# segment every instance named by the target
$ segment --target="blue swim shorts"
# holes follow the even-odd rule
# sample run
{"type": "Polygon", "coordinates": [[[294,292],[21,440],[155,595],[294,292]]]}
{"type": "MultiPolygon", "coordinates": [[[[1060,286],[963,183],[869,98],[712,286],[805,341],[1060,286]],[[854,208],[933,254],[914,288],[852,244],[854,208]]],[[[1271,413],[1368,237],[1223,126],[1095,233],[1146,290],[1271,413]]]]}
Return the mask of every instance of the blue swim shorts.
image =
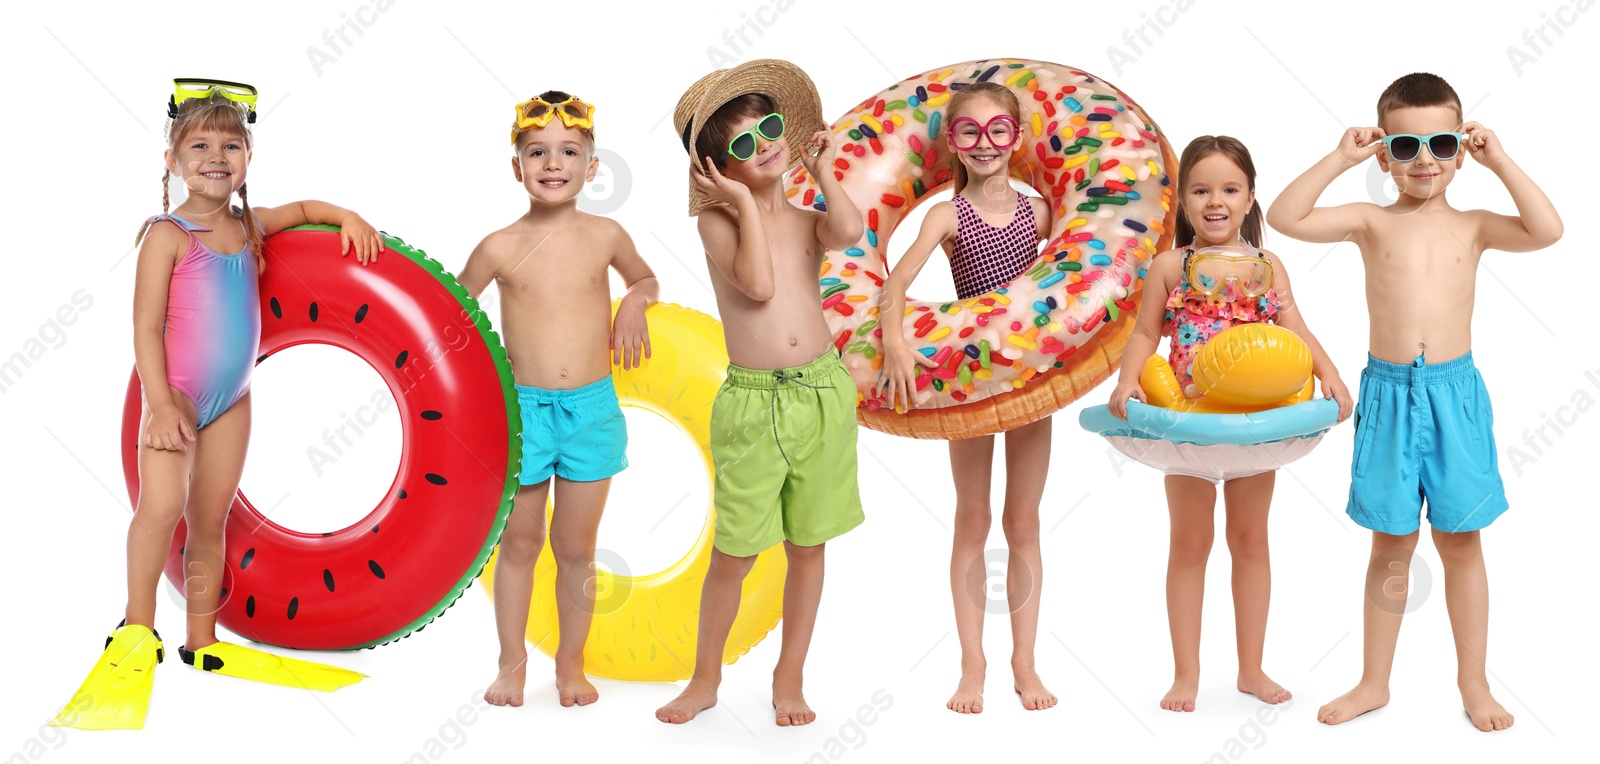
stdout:
{"type": "Polygon", "coordinates": [[[1426,499],[1428,521],[1435,530],[1465,533],[1486,527],[1508,508],[1492,433],[1493,415],[1486,387],[1469,353],[1450,361],[1428,365],[1420,355],[1409,365],[1394,364],[1371,357],[1362,374],[1356,411],[1356,431],[1347,514],[1360,526],[1386,534],[1407,535],[1420,529],[1419,514],[1426,499]]]}
{"type": "Polygon", "coordinates": [[[585,386],[568,390],[550,390],[516,385],[521,412],[523,453],[519,482],[523,485],[541,484],[553,475],[572,481],[595,481],[609,478],[627,467],[626,451],[627,441],[626,423],[611,378],[608,376],[585,386]]]}

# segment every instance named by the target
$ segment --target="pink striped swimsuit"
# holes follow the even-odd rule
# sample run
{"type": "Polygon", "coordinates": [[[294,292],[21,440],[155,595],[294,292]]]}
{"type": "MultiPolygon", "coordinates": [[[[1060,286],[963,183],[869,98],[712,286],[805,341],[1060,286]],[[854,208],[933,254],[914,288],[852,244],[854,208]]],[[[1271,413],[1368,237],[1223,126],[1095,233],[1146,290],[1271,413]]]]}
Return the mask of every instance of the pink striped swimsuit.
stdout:
{"type": "Polygon", "coordinates": [[[1006,285],[1027,269],[1038,257],[1039,236],[1031,204],[1025,195],[1018,193],[1016,210],[1010,223],[1002,228],[993,227],[981,218],[962,194],[955,195],[958,218],[958,230],[956,240],[950,251],[950,265],[959,300],[980,297],[1006,285]]]}
{"type": "MultiPolygon", "coordinates": [[[[247,244],[239,253],[217,253],[193,235],[194,231],[208,232],[213,229],[169,214],[151,217],[146,226],[165,220],[181,226],[190,239],[188,249],[171,274],[163,336],[168,384],[187,396],[195,405],[198,418],[197,429],[205,427],[247,394],[259,347],[261,328],[256,261],[247,244]]],[[[235,206],[235,215],[243,213],[235,206]]]]}

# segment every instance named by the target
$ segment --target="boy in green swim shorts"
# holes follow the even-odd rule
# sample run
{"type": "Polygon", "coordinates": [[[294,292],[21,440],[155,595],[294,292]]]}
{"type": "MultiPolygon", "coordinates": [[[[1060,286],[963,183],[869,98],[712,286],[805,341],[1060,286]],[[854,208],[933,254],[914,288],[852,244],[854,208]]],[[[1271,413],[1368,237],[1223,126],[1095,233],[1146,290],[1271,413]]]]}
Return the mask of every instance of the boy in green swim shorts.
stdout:
{"type": "Polygon", "coordinates": [[[855,387],[833,347],[815,284],[823,249],[852,247],[864,233],[860,214],[829,171],[837,150],[821,116],[820,100],[809,77],[788,61],[758,60],[705,76],[678,101],[674,124],[692,159],[690,213],[696,216],[722,318],[730,363],[727,378],[714,401],[711,428],[716,516],[714,549],[703,587],[694,675],[682,694],[655,713],[662,722],[683,723],[716,704],[725,644],[739,607],[742,582],[760,552],[782,541],[787,557],[782,647],[773,678],[773,705],[778,726],[806,725],[816,718],[802,695],[802,673],[823,586],[823,544],[864,521],[857,485],[855,387]],[[783,177],[798,160],[804,164],[828,200],[826,213],[793,207],[784,196],[783,177]]]}

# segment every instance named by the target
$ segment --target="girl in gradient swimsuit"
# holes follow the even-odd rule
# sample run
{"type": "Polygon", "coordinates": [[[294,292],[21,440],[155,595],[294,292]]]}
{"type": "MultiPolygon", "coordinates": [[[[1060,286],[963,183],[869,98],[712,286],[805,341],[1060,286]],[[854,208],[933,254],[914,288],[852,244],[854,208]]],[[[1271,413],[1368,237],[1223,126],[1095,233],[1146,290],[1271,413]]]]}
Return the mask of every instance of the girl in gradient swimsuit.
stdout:
{"type": "Polygon", "coordinates": [[[250,207],[244,182],[253,143],[254,89],[243,84],[184,80],[169,106],[162,214],[151,218],[142,231],[135,288],[133,326],[136,362],[145,402],[139,448],[140,493],[128,536],[127,624],[153,628],[158,584],[179,518],[188,520],[188,535],[184,553],[188,610],[185,645],[190,651],[216,644],[215,619],[223,569],[223,527],[243,469],[251,422],[249,384],[259,347],[261,317],[256,278],[265,266],[260,242],[270,234],[308,222],[341,226],[342,249],[351,248],[364,265],[383,248],[377,231],[356,214],[323,202],[305,201],[274,208],[250,207]],[[188,197],[170,212],[166,182],[174,175],[181,179],[188,197]]]}

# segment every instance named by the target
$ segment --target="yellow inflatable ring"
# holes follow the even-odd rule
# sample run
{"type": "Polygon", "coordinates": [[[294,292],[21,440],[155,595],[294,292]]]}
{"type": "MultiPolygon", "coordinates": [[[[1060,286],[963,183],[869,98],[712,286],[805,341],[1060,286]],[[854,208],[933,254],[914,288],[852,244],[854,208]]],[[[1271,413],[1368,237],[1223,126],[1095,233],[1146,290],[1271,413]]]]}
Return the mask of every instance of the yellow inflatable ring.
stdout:
{"type": "MultiPolygon", "coordinates": [[[[592,584],[596,594],[592,627],[584,650],[586,671],[589,675],[621,680],[669,682],[689,678],[693,670],[702,583],[710,561],[715,513],[709,508],[700,534],[685,556],[663,571],[643,576],[620,576],[598,568],[592,584]]],[[[720,322],[704,314],[678,305],[658,304],[646,311],[653,356],[640,367],[626,371],[615,365],[611,373],[621,405],[648,410],[673,422],[694,439],[710,477],[712,470],[709,436],[712,401],[725,378],[728,359],[720,322]]],[[[781,545],[760,554],[744,582],[739,610],[724,651],[723,663],[731,664],[761,641],[780,621],[787,562],[781,545]]],[[[532,645],[553,658],[559,639],[555,592],[555,560],[547,543],[535,565],[535,586],[525,635],[532,645]]],[[[491,593],[496,559],[492,556],[482,575],[486,591],[491,593]]]]}
{"type": "Polygon", "coordinates": [[[1218,333],[1202,347],[1193,364],[1192,376],[1203,397],[1186,398],[1169,363],[1157,354],[1147,359],[1140,376],[1140,383],[1151,405],[1188,413],[1248,413],[1286,406],[1310,400],[1315,392],[1311,356],[1308,346],[1290,330],[1268,323],[1252,323],[1233,327],[1218,333]]]}

